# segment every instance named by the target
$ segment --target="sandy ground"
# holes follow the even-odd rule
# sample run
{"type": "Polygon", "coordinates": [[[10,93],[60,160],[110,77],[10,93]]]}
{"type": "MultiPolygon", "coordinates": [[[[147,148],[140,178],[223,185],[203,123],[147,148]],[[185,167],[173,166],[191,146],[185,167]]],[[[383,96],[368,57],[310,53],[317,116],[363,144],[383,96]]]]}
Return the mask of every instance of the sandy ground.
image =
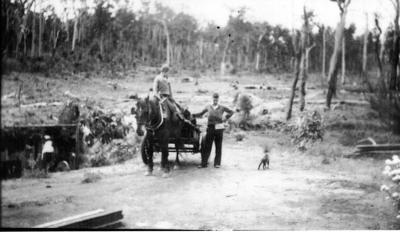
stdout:
{"type": "MultiPolygon", "coordinates": [[[[379,190],[383,178],[381,173],[384,163],[370,158],[359,159],[333,158],[326,162],[322,162],[323,158],[318,154],[308,155],[295,150],[284,133],[267,129],[266,131],[248,132],[244,141],[236,142],[232,133],[226,133],[224,138],[222,165],[220,169],[211,168],[201,169],[196,168],[200,160],[200,154],[183,154],[182,168],[172,171],[170,178],[162,178],[159,170],[160,154],[155,155],[156,169],[153,176],[147,177],[143,175],[146,169],[139,156],[122,164],[97,168],[88,168],[60,173],[52,173],[50,178],[34,179],[26,178],[2,181],[1,196],[2,209],[1,227],[31,227],[43,223],[101,208],[106,209],[122,209],[124,217],[123,222],[124,228],[139,229],[154,229],[283,230],[336,229],[394,229],[399,227],[394,218],[394,207],[379,190]],[[260,145],[267,142],[273,147],[270,157],[272,168],[262,171],[256,169],[263,154],[260,145]],[[86,173],[96,173],[102,177],[95,183],[81,183],[86,173]]],[[[79,89],[70,91],[75,94],[100,99],[106,95],[108,99],[99,100],[107,107],[126,109],[130,103],[109,100],[125,98],[128,93],[135,92],[144,93],[152,82],[139,78],[134,81],[129,79],[122,80],[120,85],[125,87],[118,91],[112,92],[104,79],[81,81],[79,89]]],[[[214,91],[224,89],[223,95],[232,96],[228,81],[206,79],[198,86],[194,87],[193,83],[176,83],[177,89],[182,91],[175,97],[185,102],[193,112],[199,111],[210,100],[209,95],[214,91]],[[198,89],[208,89],[209,93],[200,95],[194,91],[198,89]]],[[[269,99],[285,98],[288,93],[286,88],[280,92],[278,87],[269,99]]],[[[268,83],[275,86],[289,86],[286,82],[273,79],[268,83]]],[[[260,83],[266,80],[258,77],[251,80],[243,79],[243,82],[260,83]]],[[[60,84],[60,93],[72,87],[60,84]]],[[[326,144],[334,143],[334,136],[329,135],[331,139],[326,144]]],[[[170,153],[170,160],[174,160],[175,154],[170,153]]],[[[229,104],[230,99],[224,99],[223,103],[229,104]]],[[[214,151],[210,159],[212,165],[214,151]]]]}

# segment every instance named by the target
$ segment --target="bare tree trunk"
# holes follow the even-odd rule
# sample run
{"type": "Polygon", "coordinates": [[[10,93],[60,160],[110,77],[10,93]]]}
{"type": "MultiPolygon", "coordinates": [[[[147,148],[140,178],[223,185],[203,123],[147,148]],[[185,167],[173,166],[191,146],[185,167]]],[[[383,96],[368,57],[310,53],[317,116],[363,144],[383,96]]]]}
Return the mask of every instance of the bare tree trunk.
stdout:
{"type": "Polygon", "coordinates": [[[264,33],[260,35],[257,41],[257,45],[256,58],[256,63],[255,68],[257,72],[260,70],[260,57],[261,43],[263,38],[266,34],[268,32],[264,32],[264,33]]]}
{"type": "Polygon", "coordinates": [[[204,41],[203,37],[201,37],[199,45],[199,54],[200,52],[199,57],[200,66],[202,69],[204,65],[203,56],[203,48],[204,44],[203,46],[204,41]]]}
{"type": "Polygon", "coordinates": [[[348,0],[344,2],[338,1],[338,4],[341,11],[341,17],[340,21],[337,26],[335,34],[335,43],[333,53],[331,57],[328,76],[328,86],[327,99],[326,104],[327,108],[330,108],[331,102],[333,96],[336,95],[337,75],[339,66],[338,57],[339,59],[341,45],[343,38],[343,34],[344,28],[347,12],[348,5],[350,4],[351,0],[348,0]]]}
{"type": "Polygon", "coordinates": [[[24,54],[26,54],[26,27],[27,23],[28,13],[34,2],[33,0],[25,7],[25,5],[22,6],[22,13],[20,13],[20,17],[22,17],[22,25],[19,25],[18,29],[17,30],[17,40],[15,52],[15,57],[18,58],[19,52],[19,47],[23,38],[24,38],[24,54]],[[25,12],[26,9],[26,14],[25,12]]]}
{"type": "Polygon", "coordinates": [[[67,35],[66,40],[67,43],[69,40],[70,35],[69,30],[69,25],[68,16],[66,19],[65,26],[67,35]]]}
{"type": "Polygon", "coordinates": [[[27,56],[28,54],[27,49],[27,45],[28,41],[27,43],[28,38],[27,40],[27,36],[28,35],[24,34],[24,54],[22,55],[27,56]]]}
{"type": "Polygon", "coordinates": [[[300,66],[300,92],[299,107],[300,111],[303,111],[305,107],[305,97],[306,93],[305,88],[306,80],[307,76],[306,71],[306,54],[302,53],[301,57],[300,66]]]}
{"type": "Polygon", "coordinates": [[[249,60],[250,48],[251,44],[250,40],[250,36],[251,35],[247,34],[247,43],[245,55],[245,68],[248,69],[249,67],[249,60]]]}
{"type": "Polygon", "coordinates": [[[383,71],[382,70],[382,59],[383,47],[385,46],[381,46],[380,41],[380,37],[382,33],[379,23],[378,15],[375,15],[375,29],[376,29],[374,34],[375,40],[375,44],[374,42],[375,48],[375,55],[378,65],[378,79],[381,79],[383,71]]]}
{"type": "Polygon", "coordinates": [[[226,55],[227,57],[228,50],[230,43],[230,34],[227,38],[226,44],[224,49],[223,52],[222,56],[221,69],[221,75],[225,75],[226,59],[226,55]]]}
{"type": "Polygon", "coordinates": [[[75,51],[76,41],[78,38],[78,27],[79,13],[77,17],[75,17],[74,26],[72,41],[72,46],[71,50],[74,52],[75,51]]]}
{"type": "Polygon", "coordinates": [[[100,39],[100,54],[103,60],[104,58],[104,35],[102,32],[100,39]]]}
{"type": "Polygon", "coordinates": [[[240,48],[237,52],[237,67],[240,68],[241,66],[242,60],[241,59],[242,57],[241,50],[240,48]]]}
{"type": "Polygon", "coordinates": [[[366,12],[366,27],[364,35],[363,52],[362,69],[362,74],[365,78],[367,75],[367,55],[368,37],[369,32],[368,25],[368,15],[366,12]]]}
{"type": "Polygon", "coordinates": [[[43,14],[41,14],[39,20],[39,41],[38,52],[38,56],[41,57],[42,55],[42,44],[44,28],[44,19],[43,14]]]}
{"type": "Polygon", "coordinates": [[[397,71],[399,62],[400,44],[400,31],[399,24],[400,4],[400,0],[395,0],[395,2],[393,1],[394,8],[395,8],[396,15],[394,21],[393,41],[391,50],[390,61],[391,65],[390,74],[390,78],[389,89],[392,90],[400,90],[400,79],[398,76],[397,71]]]}
{"type": "Polygon", "coordinates": [[[308,78],[308,74],[309,58],[309,54],[312,49],[317,45],[313,44],[312,46],[308,47],[305,49],[305,53],[302,56],[301,64],[300,79],[300,111],[303,111],[305,107],[305,103],[306,87],[306,82],[308,78]]]}
{"type": "Polygon", "coordinates": [[[325,79],[326,79],[326,26],[323,26],[323,43],[322,60],[322,78],[325,79]]]}
{"type": "Polygon", "coordinates": [[[166,37],[167,42],[166,55],[166,61],[169,66],[171,63],[171,56],[170,58],[171,50],[170,39],[169,32],[167,24],[165,20],[160,21],[162,22],[164,28],[164,32],[166,37]]]}
{"type": "Polygon", "coordinates": [[[57,32],[55,28],[54,27],[52,34],[52,39],[53,43],[52,50],[52,58],[54,57],[56,50],[58,41],[59,33],[61,31],[57,30],[57,32]]]}
{"type": "Polygon", "coordinates": [[[342,71],[341,78],[342,78],[341,80],[341,84],[344,85],[345,83],[346,66],[345,57],[346,52],[344,51],[346,50],[345,47],[345,37],[343,37],[342,46],[342,67],[341,65],[342,70],[340,71],[342,71]]]}
{"type": "Polygon", "coordinates": [[[292,115],[292,107],[295,95],[295,92],[300,73],[301,65],[302,61],[302,57],[299,39],[300,35],[300,34],[298,31],[296,36],[295,34],[293,41],[295,49],[295,56],[294,75],[294,79],[291,88],[291,93],[289,99],[288,105],[287,107],[286,120],[290,120],[290,119],[292,115]]]}
{"type": "Polygon", "coordinates": [[[35,55],[35,45],[36,33],[35,29],[36,25],[36,17],[35,13],[33,13],[32,24],[32,30],[31,51],[31,57],[34,57],[35,55]]]}
{"type": "Polygon", "coordinates": [[[306,55],[305,66],[306,72],[308,75],[309,71],[309,56],[312,49],[316,46],[315,43],[311,46],[309,47],[307,47],[305,53],[306,51],[306,55]]]}

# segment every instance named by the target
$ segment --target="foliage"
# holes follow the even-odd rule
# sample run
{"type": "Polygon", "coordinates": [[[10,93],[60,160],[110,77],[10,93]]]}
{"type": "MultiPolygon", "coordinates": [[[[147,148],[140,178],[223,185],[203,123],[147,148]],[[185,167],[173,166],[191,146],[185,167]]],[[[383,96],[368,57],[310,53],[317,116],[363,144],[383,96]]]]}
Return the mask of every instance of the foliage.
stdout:
{"type": "MultiPolygon", "coordinates": [[[[39,37],[39,19],[44,18],[42,42],[43,46],[41,54],[43,61],[47,65],[37,70],[44,72],[51,70],[55,72],[70,70],[77,72],[107,69],[112,69],[113,73],[131,68],[135,68],[137,64],[153,65],[159,65],[165,62],[166,56],[166,38],[161,20],[166,22],[169,32],[171,44],[171,62],[173,66],[184,69],[217,70],[222,59],[222,55],[229,35],[230,43],[227,53],[227,61],[236,68],[252,70],[256,59],[256,53],[260,55],[260,71],[269,72],[290,71],[290,66],[293,50],[291,40],[290,30],[279,25],[273,26],[265,22],[248,22],[245,8],[240,8],[236,11],[232,11],[226,26],[222,26],[211,23],[205,28],[200,28],[196,19],[192,16],[182,12],[177,13],[161,3],[155,3],[154,10],[150,11],[149,3],[143,3],[144,7],[139,11],[132,11],[126,6],[118,8],[106,0],[96,1],[96,6],[73,8],[73,17],[66,20],[68,8],[62,15],[58,15],[50,4],[39,12],[34,12],[28,1],[23,4],[18,1],[5,0],[3,4],[7,10],[5,21],[9,22],[6,27],[3,47],[6,57],[11,58],[25,59],[30,57],[23,66],[26,72],[37,62],[34,58],[40,55],[36,52],[32,57],[31,50],[38,51],[39,37]],[[71,50],[75,24],[78,32],[75,48],[71,50]],[[32,41],[34,32],[36,39],[32,41]]],[[[346,43],[351,51],[346,54],[348,60],[351,64],[347,67],[357,68],[358,59],[351,59],[360,56],[359,45],[363,42],[361,37],[354,37],[355,26],[350,26],[346,35],[346,43]]],[[[322,41],[322,31],[320,30],[315,37],[316,48],[310,54],[310,70],[316,71],[320,69],[322,41]]],[[[332,51],[333,29],[327,28],[327,55],[332,51]]],[[[15,64],[7,68],[16,69],[15,64]]]]}
{"type": "Polygon", "coordinates": [[[300,149],[305,149],[306,143],[313,143],[319,140],[323,141],[324,132],[325,130],[321,114],[317,111],[304,111],[300,116],[297,121],[296,125],[292,129],[292,133],[294,143],[298,145],[300,149]]]}
{"type": "Polygon", "coordinates": [[[44,170],[40,170],[36,168],[34,169],[24,169],[23,176],[25,178],[50,178],[50,177],[49,173],[45,173],[45,171],[44,170]]]}
{"type": "Polygon", "coordinates": [[[385,161],[386,166],[385,167],[383,173],[383,175],[387,176],[390,181],[390,186],[384,185],[381,186],[381,191],[385,192],[388,194],[388,198],[390,198],[393,200],[396,207],[397,213],[397,219],[400,219],[400,160],[398,155],[393,155],[392,159],[389,159],[385,161]]]}
{"type": "Polygon", "coordinates": [[[390,127],[395,134],[400,134],[400,91],[395,91],[389,90],[388,85],[382,79],[375,88],[374,93],[369,99],[372,108],[378,112],[380,117],[384,123],[390,127]]]}
{"type": "Polygon", "coordinates": [[[90,163],[91,167],[96,167],[107,166],[111,164],[110,162],[104,154],[100,154],[96,156],[94,156],[91,160],[90,158],[90,163]]]}

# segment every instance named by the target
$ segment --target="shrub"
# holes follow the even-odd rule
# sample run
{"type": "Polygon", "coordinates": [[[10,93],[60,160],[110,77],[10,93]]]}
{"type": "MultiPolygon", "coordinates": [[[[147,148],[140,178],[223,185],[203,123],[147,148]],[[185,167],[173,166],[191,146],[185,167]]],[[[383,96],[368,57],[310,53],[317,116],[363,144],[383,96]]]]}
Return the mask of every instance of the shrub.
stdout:
{"type": "Polygon", "coordinates": [[[246,137],[244,133],[242,132],[238,132],[234,134],[235,140],[237,141],[241,141],[246,137]]]}
{"type": "Polygon", "coordinates": [[[92,167],[97,167],[110,165],[111,164],[110,162],[105,155],[101,154],[97,156],[94,156],[90,161],[92,167]]]}
{"type": "Polygon", "coordinates": [[[400,160],[398,156],[397,155],[393,155],[392,159],[389,159],[385,161],[386,166],[385,167],[383,173],[383,175],[387,176],[391,182],[389,186],[385,185],[381,185],[381,191],[385,192],[388,194],[388,198],[393,200],[395,205],[396,205],[397,214],[396,218],[400,220],[400,160]]]}
{"type": "Polygon", "coordinates": [[[366,138],[366,133],[365,131],[355,130],[345,130],[342,135],[339,139],[339,143],[343,145],[344,146],[353,146],[360,140],[366,138]]]}
{"type": "Polygon", "coordinates": [[[50,176],[48,172],[47,174],[43,171],[45,170],[34,169],[30,170],[26,169],[24,169],[23,176],[25,178],[49,178],[50,176]]]}
{"type": "Polygon", "coordinates": [[[382,80],[373,91],[375,93],[369,99],[372,108],[376,110],[379,114],[379,116],[383,122],[389,126],[395,134],[400,134],[400,91],[393,91],[389,89],[384,80],[382,80]]]}
{"type": "Polygon", "coordinates": [[[321,114],[317,111],[303,112],[297,122],[295,126],[289,127],[292,133],[293,141],[300,149],[306,149],[307,144],[316,142],[318,140],[323,140],[324,131],[324,127],[322,118],[321,114]]]}

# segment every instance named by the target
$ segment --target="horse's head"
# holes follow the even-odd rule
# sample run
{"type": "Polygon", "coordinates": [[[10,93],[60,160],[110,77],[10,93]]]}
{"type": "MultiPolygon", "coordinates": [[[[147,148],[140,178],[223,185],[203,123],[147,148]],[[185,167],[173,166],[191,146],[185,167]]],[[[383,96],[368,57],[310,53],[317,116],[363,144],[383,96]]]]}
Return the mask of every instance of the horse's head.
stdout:
{"type": "Polygon", "coordinates": [[[136,104],[136,113],[137,129],[136,131],[139,136],[143,136],[144,134],[142,127],[148,122],[150,113],[149,98],[147,97],[143,99],[141,98],[139,98],[136,104]]]}
{"type": "Polygon", "coordinates": [[[161,121],[162,123],[162,118],[160,108],[160,104],[158,99],[154,97],[147,96],[147,97],[143,99],[139,98],[137,102],[136,109],[137,132],[137,134],[141,137],[144,133],[142,127],[145,126],[150,129],[154,129],[161,121]]]}

